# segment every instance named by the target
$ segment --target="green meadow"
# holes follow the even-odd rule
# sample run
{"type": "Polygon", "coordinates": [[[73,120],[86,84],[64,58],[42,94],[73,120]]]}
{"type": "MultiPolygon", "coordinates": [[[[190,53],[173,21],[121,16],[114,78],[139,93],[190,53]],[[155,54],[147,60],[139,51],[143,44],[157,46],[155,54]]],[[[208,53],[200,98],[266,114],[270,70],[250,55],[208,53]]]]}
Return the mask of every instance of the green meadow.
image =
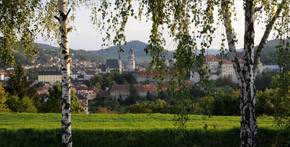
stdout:
{"type": "MultiPolygon", "coordinates": [[[[189,115],[189,120],[187,123],[187,129],[184,133],[180,133],[175,125],[174,115],[170,114],[88,114],[72,114],[72,120],[73,146],[177,146],[181,145],[188,146],[239,146],[239,136],[240,116],[216,116],[210,117],[202,115],[189,115]]],[[[0,113],[0,146],[61,146],[60,141],[61,137],[61,114],[43,114],[21,113],[0,113]]],[[[273,117],[258,117],[259,133],[259,144],[262,146],[270,146],[276,141],[277,135],[287,136],[289,133],[276,126],[273,117]]]]}

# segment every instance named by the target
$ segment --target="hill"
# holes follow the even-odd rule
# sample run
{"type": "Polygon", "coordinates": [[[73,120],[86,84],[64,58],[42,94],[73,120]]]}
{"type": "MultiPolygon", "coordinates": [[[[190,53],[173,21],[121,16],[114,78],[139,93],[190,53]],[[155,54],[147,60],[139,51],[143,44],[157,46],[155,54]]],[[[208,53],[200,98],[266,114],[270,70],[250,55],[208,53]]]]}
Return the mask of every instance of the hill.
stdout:
{"type": "MultiPolygon", "coordinates": [[[[128,57],[129,55],[129,50],[132,48],[134,51],[135,57],[150,57],[148,54],[147,56],[144,50],[147,46],[148,44],[145,43],[140,41],[134,40],[135,41],[131,41],[126,44],[122,45],[122,49],[125,51],[120,54],[124,57],[128,57]]],[[[117,46],[113,46],[106,49],[102,49],[100,50],[90,51],[90,52],[103,56],[109,57],[111,58],[118,57],[118,53],[119,47],[117,46]]]]}
{"type": "MultiPolygon", "coordinates": [[[[46,63],[53,57],[60,57],[60,54],[59,49],[60,48],[45,44],[34,44],[36,45],[40,48],[38,48],[38,53],[36,56],[38,63],[46,63]]],[[[90,52],[83,50],[78,50],[70,49],[70,56],[71,56],[73,60],[90,61],[92,61],[98,63],[105,63],[106,59],[105,57],[95,54],[93,54],[90,52]]],[[[16,61],[16,62],[20,62],[25,65],[29,65],[33,64],[31,58],[26,56],[23,51],[24,50],[20,49],[16,51],[13,51],[14,57],[16,61]]]]}
{"type": "MultiPolygon", "coordinates": [[[[279,40],[272,40],[268,41],[265,45],[263,50],[261,54],[261,61],[263,64],[264,65],[272,65],[277,64],[276,61],[277,58],[276,53],[276,49],[277,51],[276,46],[281,43],[280,42],[279,40]]],[[[243,53],[243,49],[242,49],[238,52],[237,52],[239,57],[242,57],[243,53]]],[[[257,46],[255,46],[255,53],[257,49],[257,46]]]]}
{"type": "MultiPolygon", "coordinates": [[[[122,58],[125,57],[125,58],[129,56],[129,50],[132,48],[134,51],[135,57],[140,58],[145,58],[143,57],[151,58],[150,55],[146,55],[145,51],[144,50],[148,45],[149,44],[136,40],[132,40],[134,41],[131,41],[126,44],[122,45],[122,49],[125,51],[121,53],[122,58]]],[[[110,58],[118,58],[118,51],[119,47],[118,46],[114,46],[106,49],[97,50],[93,51],[90,51],[90,52],[103,56],[110,58]]],[[[208,54],[214,55],[218,53],[218,50],[216,49],[210,49],[206,51],[208,52],[208,54]]],[[[168,51],[167,53],[167,57],[172,57],[173,55],[173,51],[168,51]]]]}

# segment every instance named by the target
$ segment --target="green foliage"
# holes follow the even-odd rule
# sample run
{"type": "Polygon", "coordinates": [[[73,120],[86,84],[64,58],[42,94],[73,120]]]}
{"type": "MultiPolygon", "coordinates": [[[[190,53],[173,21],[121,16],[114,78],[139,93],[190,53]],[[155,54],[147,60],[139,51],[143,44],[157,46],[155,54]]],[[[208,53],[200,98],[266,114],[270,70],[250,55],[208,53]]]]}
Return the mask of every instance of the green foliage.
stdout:
{"type": "Polygon", "coordinates": [[[238,84],[234,83],[231,76],[226,77],[218,78],[215,83],[216,88],[217,87],[220,87],[229,86],[233,88],[233,89],[237,89],[239,87],[238,84]]]}
{"type": "Polygon", "coordinates": [[[96,112],[96,110],[96,109],[100,107],[110,109],[108,110],[117,111],[120,109],[120,104],[118,100],[113,97],[109,97],[111,96],[103,98],[99,96],[97,96],[94,103],[91,104],[91,106],[92,108],[90,109],[95,109],[95,111],[92,112],[96,112]]]}
{"type": "Polygon", "coordinates": [[[273,115],[274,113],[274,103],[276,98],[277,100],[278,96],[278,89],[272,90],[274,89],[267,89],[263,92],[261,91],[257,91],[256,95],[257,95],[256,109],[256,113],[259,115],[265,114],[268,115],[273,115]]]}
{"type": "Polygon", "coordinates": [[[234,91],[229,92],[219,91],[215,92],[215,95],[214,106],[212,114],[217,115],[238,115],[240,114],[239,109],[239,94],[240,94],[239,90],[234,91]]]}
{"type": "Polygon", "coordinates": [[[54,86],[48,90],[49,93],[46,102],[43,102],[42,105],[42,112],[51,113],[60,113],[61,111],[61,103],[62,93],[61,86],[58,84],[54,84],[56,85],[52,85],[54,86]]]}
{"type": "Polygon", "coordinates": [[[35,113],[37,112],[37,110],[35,106],[33,105],[33,101],[28,97],[26,96],[22,98],[20,102],[20,112],[35,113]]]}
{"type": "Polygon", "coordinates": [[[36,54],[37,52],[36,48],[32,44],[36,38],[36,34],[42,29],[38,25],[43,20],[39,19],[40,15],[36,12],[41,2],[33,0],[34,1],[16,1],[2,0],[3,4],[0,7],[0,34],[4,36],[0,40],[0,63],[2,66],[6,66],[10,65],[14,63],[13,51],[19,49],[20,47],[23,48],[25,54],[32,56],[36,54]]]}
{"type": "Polygon", "coordinates": [[[10,78],[7,83],[5,87],[5,91],[11,95],[14,95],[18,97],[21,102],[22,98],[26,96],[32,100],[35,107],[39,107],[40,103],[40,100],[38,96],[37,95],[37,91],[35,87],[30,85],[30,84],[27,79],[27,75],[23,68],[21,63],[18,63],[14,68],[14,70],[10,76],[10,78]]]}
{"type": "Polygon", "coordinates": [[[119,74],[119,72],[111,72],[113,73],[98,74],[92,77],[90,80],[92,84],[93,85],[102,87],[100,88],[104,90],[105,90],[106,87],[110,88],[115,84],[132,84],[136,83],[136,81],[131,72],[124,72],[123,74],[119,74]]]}
{"type": "Polygon", "coordinates": [[[7,104],[6,103],[8,95],[7,94],[4,89],[2,85],[2,83],[0,83],[0,112],[9,112],[10,110],[7,104]]]}
{"type": "MultiPolygon", "coordinates": [[[[48,113],[61,113],[62,109],[61,111],[62,92],[61,86],[59,84],[55,84],[52,88],[49,89],[49,94],[47,99],[46,102],[43,102],[41,108],[41,112],[48,113]]],[[[77,113],[84,112],[84,110],[81,105],[78,99],[73,91],[71,91],[71,105],[72,113],[77,113]]]]}
{"type": "Polygon", "coordinates": [[[150,103],[146,102],[141,103],[137,102],[136,103],[136,104],[131,105],[127,107],[126,108],[126,112],[129,113],[174,113],[173,106],[169,105],[165,100],[158,99],[150,103]]]}
{"type": "Polygon", "coordinates": [[[199,104],[200,107],[203,113],[203,114],[207,115],[211,115],[214,107],[214,98],[212,97],[207,96],[202,98],[201,99],[201,100],[199,104]]]}
{"type": "Polygon", "coordinates": [[[20,104],[19,97],[14,95],[9,95],[8,99],[7,100],[7,104],[10,110],[14,112],[19,112],[20,110],[20,104]]]}
{"type": "Polygon", "coordinates": [[[126,99],[125,104],[130,105],[135,104],[137,101],[138,100],[141,98],[139,94],[133,85],[131,83],[130,88],[130,93],[128,98],[126,99]]]}
{"type": "Polygon", "coordinates": [[[271,84],[273,79],[274,81],[273,76],[276,76],[277,73],[276,72],[266,71],[261,74],[258,74],[256,77],[255,81],[255,85],[257,90],[261,90],[263,91],[270,88],[274,88],[274,89],[277,87],[272,87],[271,84]]]}

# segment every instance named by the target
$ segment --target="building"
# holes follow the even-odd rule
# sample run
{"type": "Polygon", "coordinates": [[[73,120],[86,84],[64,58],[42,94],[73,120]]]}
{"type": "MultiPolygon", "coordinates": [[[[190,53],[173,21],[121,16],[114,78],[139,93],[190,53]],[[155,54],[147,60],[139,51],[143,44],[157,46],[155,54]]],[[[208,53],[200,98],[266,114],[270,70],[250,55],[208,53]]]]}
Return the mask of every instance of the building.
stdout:
{"type": "MultiPolygon", "coordinates": [[[[155,75],[158,73],[155,72],[134,72],[133,75],[138,83],[147,82],[147,81],[151,83],[154,83],[159,82],[159,79],[155,79],[155,75]]],[[[166,74],[168,75],[163,75],[162,78],[163,78],[163,82],[169,82],[173,77],[173,75],[171,74],[166,74]]]]}
{"type": "Polygon", "coordinates": [[[114,70],[119,71],[120,66],[119,63],[118,59],[107,59],[106,64],[106,66],[107,70],[112,71],[114,70]]]}
{"type": "MultiPolygon", "coordinates": [[[[211,55],[206,55],[205,57],[205,61],[204,65],[206,68],[209,75],[209,79],[212,80],[216,80],[219,78],[227,77],[231,77],[233,82],[236,83],[240,82],[239,81],[235,72],[235,70],[232,61],[228,60],[221,60],[216,57],[217,56],[211,55]],[[221,66],[220,64],[219,66],[219,62],[222,62],[221,66]]],[[[195,83],[199,82],[200,80],[199,74],[196,72],[192,72],[191,75],[190,81],[192,81],[195,83]]],[[[262,71],[262,63],[260,62],[258,66],[258,73],[261,73],[262,71]]],[[[241,59],[239,62],[241,67],[243,67],[243,63],[241,59]]]]}
{"type": "Polygon", "coordinates": [[[96,67],[96,74],[105,73],[107,73],[106,65],[101,63],[96,67]]]}
{"type": "Polygon", "coordinates": [[[128,71],[134,71],[135,69],[135,58],[134,53],[132,47],[129,52],[128,63],[127,67],[128,71]]]}
{"type": "MultiPolygon", "coordinates": [[[[111,89],[110,90],[110,96],[115,97],[113,98],[119,99],[120,97],[124,100],[125,100],[129,97],[130,93],[130,85],[128,84],[121,84],[119,85],[113,85],[111,89]]],[[[134,87],[141,97],[145,97],[147,95],[147,91],[148,92],[154,95],[156,94],[157,88],[155,85],[149,84],[133,84],[134,87]]]]}
{"type": "Polygon", "coordinates": [[[121,55],[119,51],[119,61],[118,59],[119,65],[119,73],[122,74],[123,66],[122,68],[122,64],[121,55]]]}
{"type": "Polygon", "coordinates": [[[0,81],[8,81],[10,78],[9,74],[5,72],[1,72],[0,75],[0,81]]]}
{"type": "Polygon", "coordinates": [[[62,76],[60,71],[41,71],[39,72],[38,73],[38,82],[48,82],[52,84],[56,83],[57,82],[61,82],[61,78],[62,76]]]}

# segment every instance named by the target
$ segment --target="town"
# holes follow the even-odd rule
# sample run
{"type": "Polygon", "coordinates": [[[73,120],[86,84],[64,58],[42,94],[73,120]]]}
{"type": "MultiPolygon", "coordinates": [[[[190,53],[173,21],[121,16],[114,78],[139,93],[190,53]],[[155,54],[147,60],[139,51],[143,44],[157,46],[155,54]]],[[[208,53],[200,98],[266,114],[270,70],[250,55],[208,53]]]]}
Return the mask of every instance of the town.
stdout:
{"type": "MultiPolygon", "coordinates": [[[[125,103],[128,99],[131,91],[130,86],[132,85],[140,97],[157,97],[161,90],[166,93],[168,89],[168,82],[173,79],[173,74],[169,73],[163,76],[162,79],[163,87],[158,89],[160,82],[155,71],[153,70],[149,70],[144,67],[136,65],[135,57],[133,47],[129,51],[129,55],[127,59],[122,59],[120,53],[118,59],[107,59],[105,63],[97,63],[90,61],[73,60],[71,64],[70,78],[71,80],[71,90],[73,90],[86,114],[97,112],[98,106],[96,105],[98,97],[100,99],[112,98],[120,103],[130,105],[134,104],[138,101],[136,99],[132,102],[125,103]],[[127,60],[127,66],[122,65],[122,60],[127,60]],[[118,79],[107,79],[111,76],[118,79]]],[[[210,80],[216,80],[224,78],[228,78],[237,85],[238,81],[232,64],[230,60],[219,59],[214,55],[206,55],[204,65],[207,69],[210,80]]],[[[56,83],[60,84],[62,76],[60,70],[45,70],[37,72],[37,79],[33,81],[31,86],[36,85],[41,85],[37,87],[37,93],[41,100],[42,101],[47,101],[49,91],[56,83]]],[[[192,87],[198,87],[200,77],[197,71],[191,71],[187,86],[192,87]]],[[[60,67],[60,59],[54,56],[46,66],[51,67],[55,66],[60,67]]],[[[259,73],[262,73],[263,70],[268,71],[274,71],[278,69],[273,66],[268,66],[270,65],[262,66],[261,62],[259,65],[259,73]]],[[[0,74],[0,80],[6,82],[10,79],[9,74],[3,71],[0,74]]],[[[25,69],[38,68],[40,65],[28,65],[22,67],[25,69]]],[[[167,66],[171,67],[172,63],[168,63],[167,66]]],[[[13,68],[8,68],[8,70],[13,70],[13,68]]],[[[112,110],[116,110],[116,108],[111,108],[112,110]]],[[[34,59],[32,62],[37,63],[34,59]]],[[[110,107],[109,105],[104,107],[110,107]]]]}

